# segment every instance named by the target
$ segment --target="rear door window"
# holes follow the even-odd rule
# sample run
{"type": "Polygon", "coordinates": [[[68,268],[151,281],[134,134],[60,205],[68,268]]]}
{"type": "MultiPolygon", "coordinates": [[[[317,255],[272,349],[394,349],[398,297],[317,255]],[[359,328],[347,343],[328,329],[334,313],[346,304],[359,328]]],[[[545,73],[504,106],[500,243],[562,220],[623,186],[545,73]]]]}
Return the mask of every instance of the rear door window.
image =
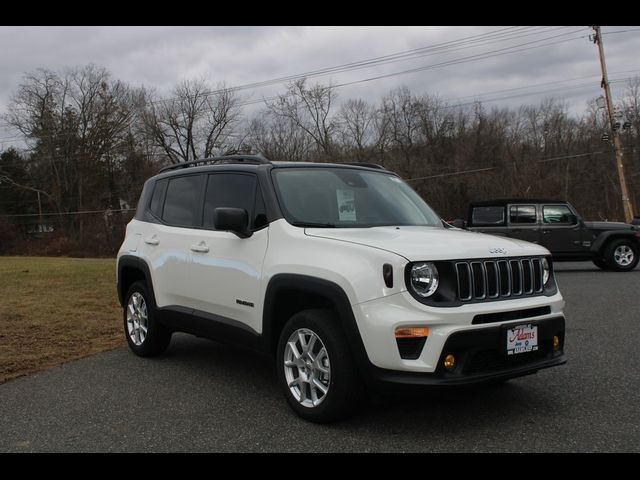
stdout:
{"type": "Polygon", "coordinates": [[[169,179],[164,206],[162,214],[162,220],[169,225],[188,227],[200,226],[200,214],[201,210],[200,195],[202,175],[191,175],[187,176],[174,178],[169,179]]]}
{"type": "Polygon", "coordinates": [[[537,222],[536,211],[536,205],[511,205],[509,212],[509,220],[511,224],[534,224],[537,222]]]}

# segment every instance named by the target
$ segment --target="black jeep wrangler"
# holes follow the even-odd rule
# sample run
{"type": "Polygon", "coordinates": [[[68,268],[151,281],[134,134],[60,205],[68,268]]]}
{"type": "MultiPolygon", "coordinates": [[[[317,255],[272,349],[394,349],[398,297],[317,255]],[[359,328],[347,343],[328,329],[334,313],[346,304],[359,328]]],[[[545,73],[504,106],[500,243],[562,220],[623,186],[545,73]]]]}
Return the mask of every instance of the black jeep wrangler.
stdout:
{"type": "Polygon", "coordinates": [[[502,199],[470,203],[466,229],[496,235],[506,236],[540,244],[547,248],[558,261],[569,260],[573,261],[590,260],[601,269],[621,271],[629,271],[635,268],[640,257],[640,227],[629,224],[613,222],[584,222],[572,205],[565,201],[557,200],[522,199],[502,199]]]}

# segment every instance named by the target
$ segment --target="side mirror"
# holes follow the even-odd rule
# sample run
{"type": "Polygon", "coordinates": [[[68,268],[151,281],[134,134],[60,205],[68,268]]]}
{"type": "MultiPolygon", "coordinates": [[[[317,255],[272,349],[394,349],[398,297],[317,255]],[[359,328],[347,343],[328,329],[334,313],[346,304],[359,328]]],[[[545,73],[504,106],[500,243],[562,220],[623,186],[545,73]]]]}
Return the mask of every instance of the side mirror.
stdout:
{"type": "Polygon", "coordinates": [[[214,226],[216,230],[222,230],[229,231],[235,234],[240,238],[248,238],[253,234],[249,229],[248,213],[245,209],[226,207],[219,207],[214,210],[214,226]]]}
{"type": "Polygon", "coordinates": [[[572,224],[577,224],[578,222],[578,218],[577,216],[573,214],[569,214],[568,216],[567,214],[567,223],[572,224]]]}
{"type": "Polygon", "coordinates": [[[451,222],[451,225],[457,228],[464,229],[466,226],[466,221],[462,219],[456,219],[451,222]]]}

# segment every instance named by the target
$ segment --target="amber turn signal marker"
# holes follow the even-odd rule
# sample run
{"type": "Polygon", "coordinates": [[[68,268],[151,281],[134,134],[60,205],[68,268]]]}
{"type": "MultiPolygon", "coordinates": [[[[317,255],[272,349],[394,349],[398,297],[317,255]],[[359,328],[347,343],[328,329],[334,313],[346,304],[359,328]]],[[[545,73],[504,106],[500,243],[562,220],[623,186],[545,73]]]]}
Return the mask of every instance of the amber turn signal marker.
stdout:
{"type": "Polygon", "coordinates": [[[553,351],[557,351],[558,350],[560,345],[560,341],[558,336],[553,336],[553,351]]]}
{"type": "Polygon", "coordinates": [[[452,354],[448,354],[445,358],[443,363],[444,363],[445,368],[449,370],[453,370],[455,367],[456,362],[455,358],[452,354]]]}
{"type": "Polygon", "coordinates": [[[429,333],[429,328],[425,327],[412,327],[406,328],[397,328],[395,332],[395,338],[409,338],[424,337],[428,337],[429,333]]]}

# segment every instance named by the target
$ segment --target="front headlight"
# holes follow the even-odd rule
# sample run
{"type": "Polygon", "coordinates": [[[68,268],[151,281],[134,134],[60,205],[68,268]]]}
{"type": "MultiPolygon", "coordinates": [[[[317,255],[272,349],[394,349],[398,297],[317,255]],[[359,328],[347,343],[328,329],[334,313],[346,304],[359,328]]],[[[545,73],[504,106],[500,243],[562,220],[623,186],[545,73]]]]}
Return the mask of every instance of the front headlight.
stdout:
{"type": "Polygon", "coordinates": [[[549,262],[547,258],[543,258],[542,260],[543,274],[543,285],[546,285],[550,278],[550,266],[549,262]]]}
{"type": "Polygon", "coordinates": [[[410,273],[410,284],[415,293],[421,297],[426,298],[432,295],[437,290],[439,282],[439,277],[437,267],[431,262],[422,262],[412,265],[410,273]]]}

